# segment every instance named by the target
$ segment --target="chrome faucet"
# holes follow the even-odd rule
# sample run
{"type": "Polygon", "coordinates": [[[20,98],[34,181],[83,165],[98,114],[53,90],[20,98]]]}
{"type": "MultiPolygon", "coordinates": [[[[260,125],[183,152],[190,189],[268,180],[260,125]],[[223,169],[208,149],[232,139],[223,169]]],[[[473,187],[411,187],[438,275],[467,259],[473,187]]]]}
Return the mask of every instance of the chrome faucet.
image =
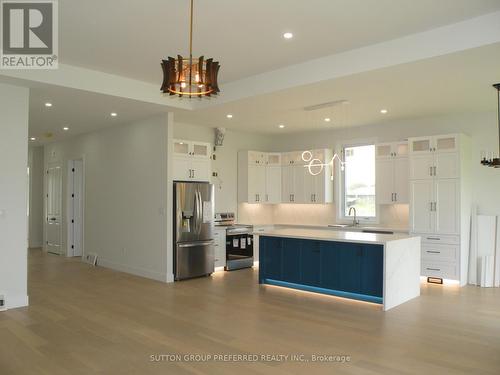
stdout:
{"type": "Polygon", "coordinates": [[[357,217],[356,208],[353,206],[352,205],[349,209],[348,216],[351,216],[351,212],[354,211],[353,226],[357,226],[359,223],[358,219],[357,221],[357,217]]]}

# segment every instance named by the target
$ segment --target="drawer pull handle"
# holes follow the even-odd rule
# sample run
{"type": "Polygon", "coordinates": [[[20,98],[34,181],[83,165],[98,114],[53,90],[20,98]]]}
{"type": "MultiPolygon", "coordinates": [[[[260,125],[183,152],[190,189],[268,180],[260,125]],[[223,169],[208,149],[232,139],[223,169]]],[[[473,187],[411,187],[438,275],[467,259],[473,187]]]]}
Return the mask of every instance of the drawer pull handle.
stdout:
{"type": "Polygon", "coordinates": [[[440,240],[440,238],[434,237],[427,237],[428,240],[440,240]]]}
{"type": "Polygon", "coordinates": [[[442,271],[440,269],[432,268],[427,268],[429,267],[425,268],[428,270],[435,271],[442,271]]]}
{"type": "Polygon", "coordinates": [[[425,252],[430,253],[439,254],[442,252],[438,251],[429,251],[429,250],[425,252]]]}

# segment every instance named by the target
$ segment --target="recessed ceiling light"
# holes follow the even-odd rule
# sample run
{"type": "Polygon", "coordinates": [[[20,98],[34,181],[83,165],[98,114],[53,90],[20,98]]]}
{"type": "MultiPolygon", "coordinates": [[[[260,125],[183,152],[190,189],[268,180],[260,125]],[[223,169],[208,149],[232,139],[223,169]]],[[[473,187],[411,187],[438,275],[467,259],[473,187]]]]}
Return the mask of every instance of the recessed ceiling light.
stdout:
{"type": "Polygon", "coordinates": [[[388,110],[386,109],[382,109],[381,108],[380,113],[384,114],[388,113],[388,110]]]}
{"type": "Polygon", "coordinates": [[[37,139],[35,137],[31,137],[30,139],[31,141],[35,141],[37,139]]]}
{"type": "Polygon", "coordinates": [[[117,117],[117,113],[113,112],[110,114],[112,117],[117,117]]]}
{"type": "Polygon", "coordinates": [[[46,102],[45,105],[47,107],[52,107],[52,103],[48,102],[46,102]]]}
{"type": "Polygon", "coordinates": [[[332,120],[329,118],[325,118],[324,120],[325,122],[329,122],[332,120]]]}
{"type": "Polygon", "coordinates": [[[288,39],[292,39],[293,37],[293,33],[289,32],[285,32],[283,35],[283,38],[288,39]]]}
{"type": "Polygon", "coordinates": [[[64,132],[65,131],[68,131],[69,129],[69,127],[63,127],[64,132]]]}
{"type": "Polygon", "coordinates": [[[233,115],[232,114],[228,114],[225,116],[229,119],[233,118],[233,115]]]}
{"type": "Polygon", "coordinates": [[[285,128],[285,125],[284,124],[280,124],[279,127],[279,128],[283,129],[281,128],[285,128]]]}

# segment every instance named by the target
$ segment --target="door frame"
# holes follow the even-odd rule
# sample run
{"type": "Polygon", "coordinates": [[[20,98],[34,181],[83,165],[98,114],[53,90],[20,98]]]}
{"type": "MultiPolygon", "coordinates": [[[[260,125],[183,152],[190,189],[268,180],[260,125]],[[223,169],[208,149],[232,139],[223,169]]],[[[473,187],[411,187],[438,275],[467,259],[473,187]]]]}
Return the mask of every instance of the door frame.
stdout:
{"type": "Polygon", "coordinates": [[[84,233],[85,227],[84,223],[85,213],[85,159],[83,156],[80,158],[69,160],[67,164],[66,203],[66,207],[65,211],[67,236],[66,251],[66,256],[69,257],[79,256],[83,257],[85,251],[84,240],[84,233]],[[81,176],[79,189],[81,194],[76,198],[79,199],[81,208],[79,218],[80,225],[77,229],[72,221],[74,218],[74,209],[73,205],[74,201],[73,195],[75,186],[73,176],[73,169],[75,166],[75,162],[81,162],[81,176]],[[76,229],[80,231],[80,243],[75,246],[74,237],[74,230],[76,229]],[[81,249],[80,254],[74,249],[78,247],[81,249]]]}
{"type": "MultiPolygon", "coordinates": [[[[55,168],[59,167],[62,172],[63,168],[63,163],[59,161],[54,162],[46,163],[44,170],[44,232],[43,251],[48,252],[48,202],[48,170],[51,168],[55,168]]],[[[61,172],[60,191],[61,191],[60,198],[61,215],[60,222],[60,227],[59,232],[61,253],[58,254],[63,256],[62,249],[64,248],[63,229],[63,221],[64,223],[63,214],[63,180],[64,176],[61,172]]]]}

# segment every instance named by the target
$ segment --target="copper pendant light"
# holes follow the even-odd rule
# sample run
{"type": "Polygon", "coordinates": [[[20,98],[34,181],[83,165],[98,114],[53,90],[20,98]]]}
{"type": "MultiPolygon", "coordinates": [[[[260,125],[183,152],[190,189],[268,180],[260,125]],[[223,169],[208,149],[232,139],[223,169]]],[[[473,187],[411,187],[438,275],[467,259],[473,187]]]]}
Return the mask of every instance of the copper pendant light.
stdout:
{"type": "Polygon", "coordinates": [[[498,83],[493,85],[493,86],[497,91],[497,118],[498,122],[499,150],[499,154],[497,154],[498,158],[494,158],[492,155],[489,159],[484,155],[482,156],[481,163],[482,165],[491,167],[496,168],[500,168],[500,83],[498,83]]]}
{"type": "Polygon", "coordinates": [[[217,78],[220,67],[219,63],[210,58],[205,60],[203,56],[197,58],[193,58],[192,53],[193,27],[193,0],[191,0],[190,17],[189,58],[184,58],[178,54],[177,59],[170,57],[166,60],[162,60],[163,80],[161,91],[170,95],[177,95],[180,97],[209,97],[212,95],[216,95],[220,92],[217,81],[217,78]]]}

